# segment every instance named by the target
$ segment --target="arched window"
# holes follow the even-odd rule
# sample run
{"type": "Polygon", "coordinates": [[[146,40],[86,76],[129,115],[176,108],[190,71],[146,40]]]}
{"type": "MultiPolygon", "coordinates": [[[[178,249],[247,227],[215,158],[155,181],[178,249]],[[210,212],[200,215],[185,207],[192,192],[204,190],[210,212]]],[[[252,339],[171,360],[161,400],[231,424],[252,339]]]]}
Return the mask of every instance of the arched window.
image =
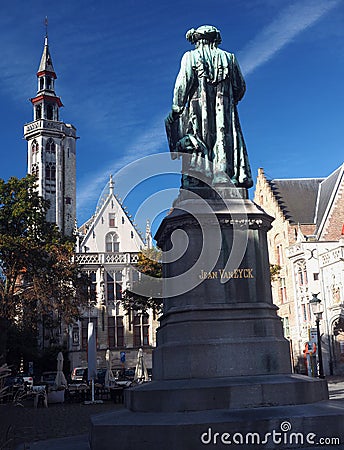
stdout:
{"type": "Polygon", "coordinates": [[[53,120],[54,118],[54,108],[52,104],[48,104],[47,107],[47,119],[49,120],[53,120]]]}
{"type": "Polygon", "coordinates": [[[297,278],[297,282],[299,286],[306,286],[308,285],[307,272],[306,264],[304,260],[297,262],[296,270],[297,278]]]}
{"type": "Polygon", "coordinates": [[[281,266],[285,265],[284,264],[284,252],[282,242],[283,242],[283,238],[281,234],[276,234],[274,238],[274,245],[275,249],[274,254],[274,259],[276,263],[277,264],[281,266]]]}
{"type": "Polygon", "coordinates": [[[41,105],[37,105],[35,109],[36,113],[36,117],[35,118],[36,120],[41,118],[42,116],[42,109],[41,105]]]}
{"type": "Polygon", "coordinates": [[[39,149],[39,145],[35,139],[32,143],[31,148],[32,154],[38,153],[39,149]]]}
{"type": "Polygon", "coordinates": [[[56,146],[52,138],[49,138],[46,144],[46,148],[45,146],[46,152],[51,153],[55,153],[56,150],[56,146]]]}
{"type": "Polygon", "coordinates": [[[50,162],[46,164],[46,180],[55,181],[56,179],[56,167],[54,163],[50,162]]]}
{"type": "Polygon", "coordinates": [[[106,235],[105,244],[105,251],[108,252],[119,252],[119,246],[118,235],[115,233],[109,233],[106,235]]]}

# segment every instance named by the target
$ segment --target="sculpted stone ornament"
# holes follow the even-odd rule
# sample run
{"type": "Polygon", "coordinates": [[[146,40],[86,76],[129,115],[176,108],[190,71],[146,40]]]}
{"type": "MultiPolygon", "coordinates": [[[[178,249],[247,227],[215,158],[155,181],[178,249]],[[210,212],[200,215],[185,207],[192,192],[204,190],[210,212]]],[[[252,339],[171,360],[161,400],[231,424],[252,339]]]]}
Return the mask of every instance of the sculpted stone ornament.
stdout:
{"type": "Polygon", "coordinates": [[[195,49],[187,52],[182,57],[180,70],[175,83],[172,110],[165,121],[167,135],[172,158],[178,158],[182,153],[182,188],[201,187],[207,185],[227,185],[231,182],[237,187],[250,188],[253,184],[245,143],[238,116],[237,105],[244,95],[246,87],[239,65],[234,54],[225,51],[218,48],[221,41],[220,31],[213,26],[205,25],[187,32],[186,39],[195,45],[195,49]]]}

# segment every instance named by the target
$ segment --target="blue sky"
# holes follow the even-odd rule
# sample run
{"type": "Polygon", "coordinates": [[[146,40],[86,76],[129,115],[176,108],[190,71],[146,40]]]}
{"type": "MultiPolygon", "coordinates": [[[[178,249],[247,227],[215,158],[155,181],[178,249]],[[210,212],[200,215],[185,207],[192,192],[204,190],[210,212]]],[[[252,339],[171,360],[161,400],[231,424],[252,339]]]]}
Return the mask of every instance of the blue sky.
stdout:
{"type": "MultiPolygon", "coordinates": [[[[62,120],[75,126],[80,137],[77,143],[77,213],[79,225],[93,214],[100,194],[110,175],[140,157],[168,151],[164,128],[164,118],[169,112],[174,84],[182,54],[193,47],[185,40],[186,30],[210,23],[221,29],[223,49],[236,53],[246,80],[247,91],[239,106],[239,113],[254,177],[259,167],[263,167],[268,178],[316,177],[327,176],[343,162],[344,134],[344,0],[196,0],[139,0],[114,1],[108,0],[61,0],[57,2],[12,0],[2,7],[0,22],[1,56],[0,60],[1,178],[7,179],[11,176],[23,177],[26,173],[26,142],[23,138],[23,124],[32,121],[32,107],[28,99],[36,94],[36,75],[44,43],[44,17],[49,16],[49,44],[57,79],[55,89],[64,104],[61,114],[62,120]]],[[[179,187],[179,176],[155,177],[138,196],[133,195],[125,202],[132,213],[145,196],[165,187],[179,187]]]]}

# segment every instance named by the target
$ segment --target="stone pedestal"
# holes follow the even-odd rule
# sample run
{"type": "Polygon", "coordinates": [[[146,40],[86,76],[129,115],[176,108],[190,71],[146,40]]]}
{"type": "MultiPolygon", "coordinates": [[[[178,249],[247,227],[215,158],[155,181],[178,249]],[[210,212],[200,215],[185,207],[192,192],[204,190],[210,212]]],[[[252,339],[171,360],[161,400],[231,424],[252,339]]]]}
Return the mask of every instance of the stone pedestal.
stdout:
{"type": "MultiPolygon", "coordinates": [[[[281,431],[281,423],[287,421],[295,429],[306,433],[316,433],[325,421],[334,436],[340,432],[333,420],[334,415],[340,418],[342,428],[344,411],[329,405],[326,381],[292,374],[288,342],[284,339],[281,321],[272,302],[267,244],[267,233],[273,219],[247,198],[245,190],[227,188],[209,192],[208,190],[183,191],[175,202],[172,212],[164,219],[157,232],[156,239],[164,254],[164,310],[157,336],[157,347],[153,353],[153,381],[125,392],[126,410],[92,418],[91,441],[92,449],[101,450],[109,448],[128,449],[199,449],[206,445],[228,448],[228,443],[215,442],[212,433],[219,433],[215,439],[225,433],[269,433],[281,431]]],[[[276,444],[268,440],[265,444],[247,446],[243,443],[236,448],[276,448],[276,444]]],[[[300,448],[309,446],[309,441],[300,447],[292,446],[285,436],[285,443],[277,448],[300,448]]]]}

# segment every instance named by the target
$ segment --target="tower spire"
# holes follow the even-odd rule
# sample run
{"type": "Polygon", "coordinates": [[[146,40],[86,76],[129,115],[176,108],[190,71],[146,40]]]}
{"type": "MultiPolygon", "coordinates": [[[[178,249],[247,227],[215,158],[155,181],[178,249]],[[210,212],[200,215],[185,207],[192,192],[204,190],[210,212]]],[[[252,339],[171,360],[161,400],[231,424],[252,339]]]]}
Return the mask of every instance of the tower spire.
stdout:
{"type": "Polygon", "coordinates": [[[38,193],[51,203],[46,217],[48,222],[56,223],[63,234],[72,235],[74,231],[74,222],[76,214],[75,170],[76,148],[76,130],[73,125],[62,122],[59,116],[59,110],[63,105],[61,99],[55,94],[55,81],[57,77],[53,65],[48,43],[48,21],[46,16],[44,23],[45,27],[45,35],[44,46],[37,74],[38,83],[36,96],[31,99],[33,110],[33,121],[24,125],[24,136],[28,143],[28,173],[38,176],[38,193]]]}
{"type": "Polygon", "coordinates": [[[48,38],[48,18],[46,15],[44,23],[45,25],[45,37],[47,41],[48,38]]]}

